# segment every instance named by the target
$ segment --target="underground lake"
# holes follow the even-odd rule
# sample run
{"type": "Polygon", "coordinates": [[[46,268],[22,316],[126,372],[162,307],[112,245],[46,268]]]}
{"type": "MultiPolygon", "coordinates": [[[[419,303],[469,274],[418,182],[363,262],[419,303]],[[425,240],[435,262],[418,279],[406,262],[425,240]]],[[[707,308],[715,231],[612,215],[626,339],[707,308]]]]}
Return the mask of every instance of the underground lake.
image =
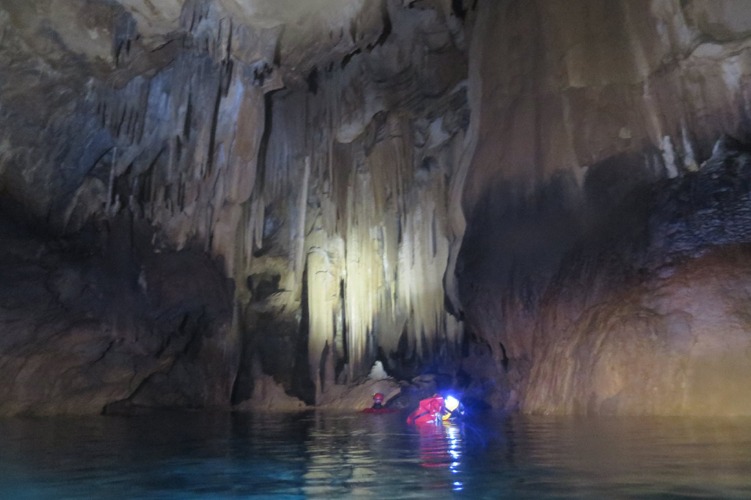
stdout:
{"type": "Polygon", "coordinates": [[[751,418],[597,417],[555,417],[506,415],[492,412],[468,416],[463,422],[419,427],[406,425],[403,413],[377,415],[339,412],[310,412],[277,414],[162,412],[148,415],[125,417],[12,418],[0,420],[0,497],[8,499],[87,498],[484,498],[742,498],[751,497],[751,418]]]}

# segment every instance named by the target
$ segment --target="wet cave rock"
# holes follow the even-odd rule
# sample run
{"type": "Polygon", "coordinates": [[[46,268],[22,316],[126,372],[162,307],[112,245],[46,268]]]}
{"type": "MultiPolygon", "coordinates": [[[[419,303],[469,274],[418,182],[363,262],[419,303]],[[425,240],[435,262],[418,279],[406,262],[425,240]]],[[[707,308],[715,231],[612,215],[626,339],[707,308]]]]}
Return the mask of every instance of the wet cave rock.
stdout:
{"type": "Polygon", "coordinates": [[[179,0],[5,1],[0,4],[0,371],[0,415],[130,413],[160,408],[263,410],[364,407],[376,390],[398,407],[435,391],[452,389],[470,402],[511,412],[558,414],[751,415],[751,358],[751,207],[751,8],[743,0],[530,0],[179,0]]]}

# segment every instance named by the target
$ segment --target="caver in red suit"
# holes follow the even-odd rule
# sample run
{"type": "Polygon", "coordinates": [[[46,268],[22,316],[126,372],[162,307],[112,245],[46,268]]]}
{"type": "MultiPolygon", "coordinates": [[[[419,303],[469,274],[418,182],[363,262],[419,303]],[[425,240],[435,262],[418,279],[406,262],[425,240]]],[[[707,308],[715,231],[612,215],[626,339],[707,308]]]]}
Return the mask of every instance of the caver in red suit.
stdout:
{"type": "Polygon", "coordinates": [[[419,402],[418,408],[411,413],[407,419],[407,424],[416,424],[435,423],[441,419],[445,411],[444,398],[438,395],[435,395],[431,397],[424,399],[419,402]]]}

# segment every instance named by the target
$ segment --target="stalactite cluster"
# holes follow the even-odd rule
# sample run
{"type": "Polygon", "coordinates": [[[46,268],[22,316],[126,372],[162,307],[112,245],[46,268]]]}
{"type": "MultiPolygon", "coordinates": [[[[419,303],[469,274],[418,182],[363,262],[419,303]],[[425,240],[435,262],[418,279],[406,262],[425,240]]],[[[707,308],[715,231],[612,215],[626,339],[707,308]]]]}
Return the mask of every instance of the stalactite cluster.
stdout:
{"type": "MultiPolygon", "coordinates": [[[[701,400],[724,391],[702,391],[704,381],[722,382],[716,367],[727,359],[734,383],[745,375],[744,356],[722,350],[724,338],[741,353],[747,344],[744,289],[747,276],[747,145],[751,127],[751,10],[732,0],[527,1],[463,0],[170,0],[56,1],[6,0],[0,5],[0,232],[7,236],[1,254],[0,328],[12,332],[0,345],[0,371],[13,383],[0,399],[0,412],[102,407],[114,412],[136,406],[284,405],[298,407],[281,393],[307,403],[342,408],[341,394],[370,374],[375,362],[419,391],[418,373],[465,388],[467,395],[510,409],[573,412],[711,412],[701,400]],[[629,366],[638,364],[645,377],[684,387],[685,400],[663,405],[628,380],[629,366]],[[62,383],[51,402],[21,398],[32,385],[31,372],[62,383]],[[39,299],[39,319],[12,298],[17,285],[39,299]],[[45,340],[66,313],[73,319],[49,349],[45,340]],[[685,296],[719,305],[726,316],[686,303],[685,296]],[[93,364],[90,378],[67,377],[71,369],[93,364]],[[713,271],[737,291],[726,293],[713,271]],[[24,349],[37,361],[26,363],[24,349]]],[[[731,408],[747,414],[745,399],[731,408]]]]}
{"type": "MultiPolygon", "coordinates": [[[[108,199],[102,201],[111,213],[126,206],[153,224],[163,244],[180,248],[190,243],[202,244],[215,255],[224,257],[227,273],[232,277],[236,264],[242,265],[244,254],[235,255],[244,246],[237,241],[252,240],[251,224],[239,223],[246,215],[243,206],[249,200],[254,187],[259,144],[264,130],[264,93],[274,87],[265,68],[259,73],[258,66],[274,60],[274,30],[261,30],[268,41],[266,53],[259,54],[250,65],[242,60],[247,54],[233,53],[249,43],[248,38],[261,35],[250,33],[248,28],[233,28],[231,19],[221,17],[210,2],[190,2],[184,7],[181,19],[183,51],[152,77],[136,76],[120,88],[104,86],[95,91],[96,112],[102,127],[112,133],[114,145],[91,173],[105,184],[111,184],[114,176],[116,187],[107,186],[108,199]]],[[[106,190],[100,184],[84,183],[82,189],[106,190]]],[[[83,221],[65,221],[66,226],[79,226],[83,221]]],[[[118,64],[127,66],[126,55],[118,58],[118,64]]],[[[82,197],[82,193],[75,193],[74,202],[82,197]]],[[[74,212],[74,206],[69,206],[68,213],[74,212]]]]}
{"type": "MultiPolygon", "coordinates": [[[[241,344],[258,345],[280,324],[295,324],[308,343],[290,348],[307,350],[307,369],[318,401],[329,385],[362,378],[378,358],[389,368],[408,375],[427,363],[450,360],[460,346],[461,324],[444,310],[444,276],[454,235],[448,223],[447,197],[469,117],[466,95],[466,49],[460,23],[450,8],[405,8],[396,2],[385,2],[379,14],[380,32],[353,22],[351,36],[360,43],[343,59],[319,63],[304,82],[283,82],[277,62],[281,30],[266,26],[254,27],[235,22],[212,2],[194,1],[184,4],[179,20],[179,36],[169,43],[183,47],[171,57],[162,56],[155,74],[124,79],[141,58],[132,21],[120,22],[113,39],[117,84],[94,87],[90,99],[99,126],[113,137],[62,213],[67,231],[77,231],[93,217],[110,217],[124,209],[152,224],[156,246],[180,248],[198,245],[223,260],[227,274],[235,279],[237,308],[235,327],[241,344]],[[261,298],[256,286],[242,286],[273,269],[279,277],[276,291],[261,298]],[[264,313],[278,319],[259,321],[264,313]]],[[[277,365],[270,370],[282,379],[296,368],[277,365]]],[[[260,355],[251,347],[246,354],[252,358],[260,355]]]]}
{"type": "Polygon", "coordinates": [[[454,236],[449,229],[447,203],[457,150],[462,147],[468,112],[464,79],[463,47],[456,45],[444,20],[433,10],[413,12],[414,18],[392,24],[385,43],[348,59],[347,63],[318,71],[315,86],[281,91],[272,95],[271,130],[261,178],[263,206],[286,214],[286,235],[261,242],[270,254],[260,257],[250,267],[264,268],[280,254],[289,256],[287,269],[282,278],[289,302],[299,300],[305,287],[304,305],[308,315],[308,362],[312,380],[320,397],[330,383],[354,381],[367,374],[375,359],[381,359],[388,368],[407,375],[426,363],[450,360],[460,347],[461,324],[445,312],[443,278],[448,264],[448,248],[454,236]],[[441,49],[458,64],[455,72],[428,76],[428,83],[411,68],[416,58],[441,49]],[[425,31],[410,33],[408,27],[421,23],[444,30],[431,41],[425,31]],[[431,84],[433,93],[421,84],[431,84]]]}

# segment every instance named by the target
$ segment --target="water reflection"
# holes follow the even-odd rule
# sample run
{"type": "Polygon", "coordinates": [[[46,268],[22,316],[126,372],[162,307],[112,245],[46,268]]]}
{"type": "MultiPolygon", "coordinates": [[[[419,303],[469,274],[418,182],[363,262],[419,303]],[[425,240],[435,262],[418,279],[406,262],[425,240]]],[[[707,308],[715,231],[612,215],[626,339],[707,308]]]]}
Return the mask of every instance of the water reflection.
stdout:
{"type": "Polygon", "coordinates": [[[605,492],[621,491],[628,495],[642,497],[751,498],[751,418],[730,419],[645,417],[612,417],[608,418],[583,418],[525,419],[523,434],[527,440],[523,448],[527,460],[558,472],[557,482],[563,491],[605,492]]]}
{"type": "Polygon", "coordinates": [[[313,415],[305,442],[306,470],[303,475],[304,483],[303,491],[309,496],[321,497],[358,495],[363,495],[383,487],[390,479],[387,469],[400,460],[399,454],[401,450],[395,444],[401,437],[402,426],[398,416],[381,414],[342,414],[334,416],[320,413],[313,415]]]}
{"type": "Polygon", "coordinates": [[[751,419],[642,419],[510,418],[494,415],[455,424],[414,427],[405,424],[403,415],[376,415],[310,413],[289,415],[201,414],[174,414],[129,418],[33,419],[0,419],[0,498],[350,498],[354,497],[431,498],[663,498],[668,497],[751,498],[751,419]]]}
{"type": "Polygon", "coordinates": [[[441,423],[437,424],[427,424],[418,426],[419,440],[420,466],[430,468],[444,468],[457,477],[451,478],[451,489],[460,492],[463,488],[463,482],[460,475],[461,469],[461,461],[463,452],[462,431],[460,424],[450,423],[441,423]]]}

